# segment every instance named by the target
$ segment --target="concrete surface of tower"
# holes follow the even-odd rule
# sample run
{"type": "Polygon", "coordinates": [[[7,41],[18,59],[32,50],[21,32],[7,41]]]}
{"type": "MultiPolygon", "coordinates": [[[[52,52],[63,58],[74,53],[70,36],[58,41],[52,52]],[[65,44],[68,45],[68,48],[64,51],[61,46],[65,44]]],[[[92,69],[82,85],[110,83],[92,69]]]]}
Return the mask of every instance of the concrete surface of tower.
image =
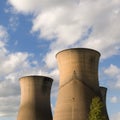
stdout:
{"type": "Polygon", "coordinates": [[[103,110],[105,111],[103,111],[106,116],[107,120],[109,120],[109,117],[107,112],[106,101],[107,88],[102,86],[100,86],[100,89],[102,101],[104,105],[104,109],[103,110]]]}
{"type": "Polygon", "coordinates": [[[81,48],[74,48],[65,50],[59,52],[56,56],[58,62],[58,66],[60,74],[60,80],[58,96],[56,104],[55,109],[53,120],[88,120],[88,116],[91,102],[92,98],[93,98],[96,96],[101,96],[101,94],[98,79],[98,65],[99,61],[100,53],[96,51],[91,49],[81,48]]]}
{"type": "Polygon", "coordinates": [[[50,100],[50,94],[52,82],[53,80],[50,78],[43,76],[26,76],[21,78],[20,77],[21,94],[21,101],[20,108],[18,113],[17,120],[52,120],[52,116],[50,100]]]}

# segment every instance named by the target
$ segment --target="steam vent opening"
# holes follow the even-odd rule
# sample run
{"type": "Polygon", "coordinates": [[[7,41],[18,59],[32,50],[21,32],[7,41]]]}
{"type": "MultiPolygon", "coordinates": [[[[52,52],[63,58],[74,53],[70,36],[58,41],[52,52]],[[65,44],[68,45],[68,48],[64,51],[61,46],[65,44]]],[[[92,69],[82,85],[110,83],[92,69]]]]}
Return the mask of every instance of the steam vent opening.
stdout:
{"type": "MultiPolygon", "coordinates": [[[[105,104],[105,94],[105,89],[101,88],[100,89],[98,78],[98,68],[100,53],[97,51],[92,49],[82,48],[71,48],[73,49],[68,49],[61,51],[56,54],[56,58],[58,63],[58,67],[60,75],[59,89],[58,94],[53,120],[88,120],[88,116],[90,109],[90,105],[92,100],[95,96],[99,96],[104,103],[105,104]]],[[[107,113],[106,108],[105,107],[104,112],[106,115],[107,113]]]]}
{"type": "Polygon", "coordinates": [[[43,76],[26,76],[21,78],[20,79],[21,95],[21,101],[19,110],[17,118],[17,120],[52,120],[52,116],[50,100],[50,96],[51,88],[53,80],[51,78],[43,76]]]}

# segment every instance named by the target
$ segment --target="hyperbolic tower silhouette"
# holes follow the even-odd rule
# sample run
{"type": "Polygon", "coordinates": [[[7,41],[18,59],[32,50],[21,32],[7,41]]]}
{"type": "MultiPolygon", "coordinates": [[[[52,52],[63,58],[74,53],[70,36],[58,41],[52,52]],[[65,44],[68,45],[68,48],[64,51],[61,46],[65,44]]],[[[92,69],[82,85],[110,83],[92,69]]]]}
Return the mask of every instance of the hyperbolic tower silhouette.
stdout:
{"type": "Polygon", "coordinates": [[[109,120],[108,113],[107,113],[106,100],[107,88],[102,86],[100,86],[100,90],[102,101],[104,105],[104,111],[103,111],[107,118],[107,120],[109,120]]]}
{"type": "MultiPolygon", "coordinates": [[[[58,62],[58,66],[60,74],[60,80],[59,87],[58,96],[55,109],[54,116],[53,120],[88,120],[88,116],[92,99],[93,98],[96,96],[100,96],[104,103],[105,105],[105,91],[106,93],[105,89],[99,87],[98,76],[98,65],[99,61],[100,53],[96,51],[91,49],[79,48],[72,48],[74,49],[70,49],[64,50],[59,52],[56,56],[58,62]]],[[[104,113],[107,114],[106,109],[105,109],[104,113]]]]}
{"type": "MultiPolygon", "coordinates": [[[[106,107],[106,96],[107,88],[99,86],[98,75],[98,68],[100,53],[94,50],[85,48],[73,48],[71,49],[67,49],[59,52],[56,56],[58,62],[58,66],[60,74],[60,80],[59,87],[58,96],[56,104],[55,109],[53,120],[88,120],[88,116],[90,109],[91,102],[94,97],[99,96],[104,105],[103,114],[107,115],[107,120],[109,120],[106,107]]],[[[50,93],[53,80],[51,78],[43,76],[37,76],[33,75],[35,76],[27,76],[20,78],[21,94],[21,102],[17,118],[17,120],[52,120],[52,114],[50,104],[50,93]]]]}
{"type": "Polygon", "coordinates": [[[52,82],[53,80],[50,78],[43,76],[26,76],[21,78],[20,77],[21,94],[21,101],[20,108],[18,113],[17,120],[52,120],[51,106],[50,103],[50,94],[52,82]]]}

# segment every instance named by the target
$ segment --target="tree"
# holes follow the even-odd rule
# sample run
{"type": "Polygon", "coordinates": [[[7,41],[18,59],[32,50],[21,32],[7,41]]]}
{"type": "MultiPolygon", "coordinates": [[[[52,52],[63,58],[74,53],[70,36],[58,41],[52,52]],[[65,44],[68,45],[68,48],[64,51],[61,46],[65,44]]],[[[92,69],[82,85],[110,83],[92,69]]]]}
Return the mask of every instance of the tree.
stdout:
{"type": "Polygon", "coordinates": [[[106,116],[103,114],[103,109],[104,105],[100,98],[101,97],[96,96],[98,97],[94,97],[92,100],[92,102],[90,106],[89,119],[90,120],[107,120],[106,116]]]}

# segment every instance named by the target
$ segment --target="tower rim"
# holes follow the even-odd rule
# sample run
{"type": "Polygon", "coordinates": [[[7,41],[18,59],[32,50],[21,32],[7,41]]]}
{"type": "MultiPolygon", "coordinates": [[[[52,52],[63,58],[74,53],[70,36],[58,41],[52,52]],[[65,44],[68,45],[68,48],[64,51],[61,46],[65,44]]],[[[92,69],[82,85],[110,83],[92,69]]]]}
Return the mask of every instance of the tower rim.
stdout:
{"type": "Polygon", "coordinates": [[[100,88],[106,89],[108,88],[104,86],[100,86],[100,88]]]}
{"type": "Polygon", "coordinates": [[[95,52],[96,53],[100,56],[101,56],[100,52],[97,51],[97,50],[89,48],[67,48],[69,49],[65,49],[58,52],[55,57],[57,58],[57,56],[61,53],[65,51],[76,50],[89,51],[95,52]]]}
{"type": "Polygon", "coordinates": [[[22,77],[21,78],[20,76],[19,81],[24,78],[33,77],[37,77],[35,78],[39,77],[49,79],[47,80],[53,82],[53,79],[51,77],[40,75],[27,75],[22,77]]]}

